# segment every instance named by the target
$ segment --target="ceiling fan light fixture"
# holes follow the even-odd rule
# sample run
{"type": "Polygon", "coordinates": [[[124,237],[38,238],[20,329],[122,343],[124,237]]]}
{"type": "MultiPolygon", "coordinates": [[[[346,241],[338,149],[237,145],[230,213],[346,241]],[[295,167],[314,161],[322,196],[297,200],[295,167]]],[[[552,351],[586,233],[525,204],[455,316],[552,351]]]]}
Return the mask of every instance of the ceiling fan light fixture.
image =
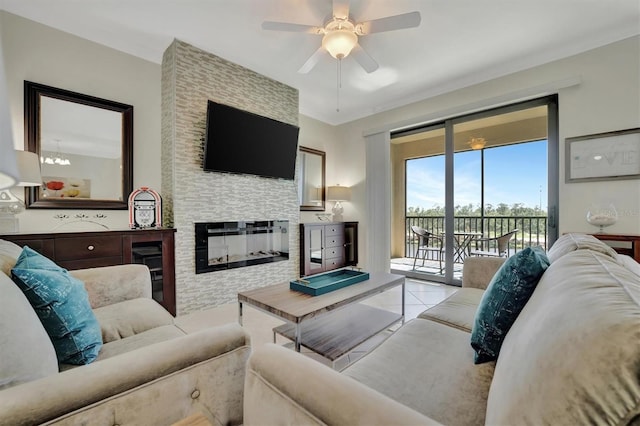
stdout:
{"type": "Polygon", "coordinates": [[[327,32],[324,36],[322,42],[322,47],[326,49],[333,58],[340,59],[346,58],[356,45],[358,41],[358,37],[352,30],[344,29],[335,29],[327,32]]]}

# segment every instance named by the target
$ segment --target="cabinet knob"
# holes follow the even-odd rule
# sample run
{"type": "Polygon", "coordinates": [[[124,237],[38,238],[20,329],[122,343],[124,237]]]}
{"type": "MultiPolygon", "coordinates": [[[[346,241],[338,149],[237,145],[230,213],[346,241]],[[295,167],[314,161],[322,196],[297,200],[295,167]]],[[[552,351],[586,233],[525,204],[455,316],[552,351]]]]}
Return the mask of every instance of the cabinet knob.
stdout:
{"type": "Polygon", "coordinates": [[[86,248],[90,251],[93,251],[95,247],[92,245],[90,245],[86,248]]]}

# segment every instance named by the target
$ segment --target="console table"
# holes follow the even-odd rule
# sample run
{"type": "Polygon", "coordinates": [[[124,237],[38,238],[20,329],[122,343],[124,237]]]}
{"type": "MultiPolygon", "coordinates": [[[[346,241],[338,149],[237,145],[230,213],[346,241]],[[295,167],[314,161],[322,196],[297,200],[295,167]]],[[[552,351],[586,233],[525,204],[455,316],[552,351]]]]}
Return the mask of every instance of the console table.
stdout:
{"type": "Polygon", "coordinates": [[[161,229],[129,230],[86,232],[23,234],[14,234],[0,235],[0,239],[10,241],[21,246],[27,245],[55,262],[60,266],[70,270],[135,263],[145,264],[149,267],[152,281],[153,298],[166,308],[172,315],[176,315],[175,286],[175,274],[174,229],[161,229]]]}
{"type": "Polygon", "coordinates": [[[634,258],[638,262],[640,263],[640,235],[628,234],[609,234],[601,233],[599,234],[591,234],[596,238],[602,241],[627,242],[631,242],[631,248],[619,247],[612,247],[616,252],[628,255],[634,258]]]}

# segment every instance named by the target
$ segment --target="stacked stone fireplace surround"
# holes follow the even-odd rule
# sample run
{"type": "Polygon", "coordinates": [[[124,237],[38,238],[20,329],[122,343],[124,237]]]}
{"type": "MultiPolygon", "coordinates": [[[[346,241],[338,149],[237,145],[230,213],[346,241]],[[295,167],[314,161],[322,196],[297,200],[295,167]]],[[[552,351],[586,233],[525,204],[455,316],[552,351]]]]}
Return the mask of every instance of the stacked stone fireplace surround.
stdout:
{"type": "Polygon", "coordinates": [[[298,126],[298,94],[297,90],[178,40],[174,40],[164,53],[162,65],[162,170],[163,224],[176,227],[176,298],[178,315],[237,301],[237,292],[292,279],[297,276],[299,261],[298,227],[299,219],[299,208],[297,200],[297,171],[295,181],[202,171],[203,148],[208,99],[298,126]],[[289,220],[289,260],[285,261],[195,275],[195,223],[236,221],[289,220]]]}

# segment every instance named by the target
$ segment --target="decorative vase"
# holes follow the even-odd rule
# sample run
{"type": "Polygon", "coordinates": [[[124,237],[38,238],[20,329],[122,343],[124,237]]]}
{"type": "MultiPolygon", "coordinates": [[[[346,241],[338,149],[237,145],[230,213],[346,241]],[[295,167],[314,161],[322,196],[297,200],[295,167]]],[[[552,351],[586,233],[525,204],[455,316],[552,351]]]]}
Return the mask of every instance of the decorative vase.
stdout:
{"type": "Polygon", "coordinates": [[[616,223],[618,219],[618,214],[616,210],[614,205],[610,203],[606,206],[598,205],[593,206],[587,213],[586,219],[589,224],[599,227],[598,233],[604,233],[604,228],[612,225],[616,223]]]}

